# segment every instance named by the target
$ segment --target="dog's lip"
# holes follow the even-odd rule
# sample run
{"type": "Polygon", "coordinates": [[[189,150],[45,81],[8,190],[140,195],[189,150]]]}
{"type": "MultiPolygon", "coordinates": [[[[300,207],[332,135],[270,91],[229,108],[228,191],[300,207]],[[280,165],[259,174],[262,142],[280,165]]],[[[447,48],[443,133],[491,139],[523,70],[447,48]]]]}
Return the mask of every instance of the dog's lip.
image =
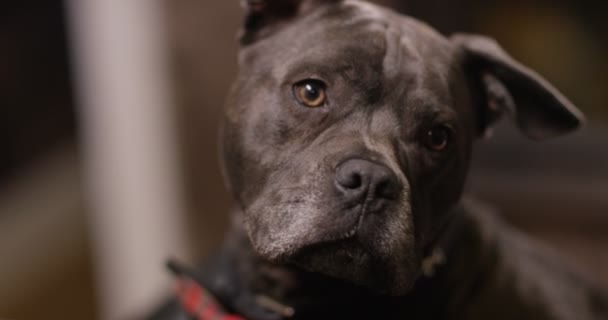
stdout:
{"type": "Polygon", "coordinates": [[[350,227],[346,228],[344,232],[336,232],[311,243],[301,246],[298,251],[306,251],[311,248],[318,247],[329,244],[351,239],[357,238],[360,229],[363,223],[363,220],[368,213],[366,209],[367,209],[367,205],[365,202],[350,227]]]}
{"type": "Polygon", "coordinates": [[[357,223],[354,227],[349,229],[345,232],[334,237],[331,237],[326,240],[320,242],[333,242],[337,241],[344,240],[355,237],[359,228],[359,224],[357,223]]]}
{"type": "Polygon", "coordinates": [[[355,237],[357,234],[359,227],[359,219],[357,219],[357,221],[351,228],[347,228],[345,232],[337,233],[335,233],[326,237],[322,238],[322,239],[311,244],[309,244],[315,246],[317,245],[321,245],[325,243],[337,242],[338,241],[344,240],[355,237]]]}
{"type": "Polygon", "coordinates": [[[299,257],[303,257],[310,253],[322,248],[330,246],[338,243],[350,241],[357,241],[357,228],[355,227],[349,231],[342,234],[338,236],[330,237],[304,245],[299,248],[293,253],[292,257],[297,261],[299,257]]]}
{"type": "Polygon", "coordinates": [[[355,239],[357,238],[359,229],[359,219],[357,219],[353,226],[346,229],[347,231],[332,234],[315,241],[305,244],[296,249],[291,255],[293,258],[304,255],[308,252],[313,251],[317,248],[320,248],[332,244],[355,239]]]}

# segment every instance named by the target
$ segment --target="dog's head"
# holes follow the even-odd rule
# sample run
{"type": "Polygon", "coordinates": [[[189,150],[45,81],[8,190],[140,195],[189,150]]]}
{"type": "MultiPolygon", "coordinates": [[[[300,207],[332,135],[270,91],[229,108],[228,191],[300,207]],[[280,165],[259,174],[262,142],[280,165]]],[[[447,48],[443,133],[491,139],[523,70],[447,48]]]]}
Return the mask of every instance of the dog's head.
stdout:
{"type": "Polygon", "coordinates": [[[419,21],[364,2],[329,0],[244,0],[246,11],[245,27],[241,34],[240,73],[229,98],[222,132],[224,165],[228,184],[244,213],[245,228],[256,252],[270,261],[294,264],[306,269],[393,294],[404,294],[419,276],[422,255],[431,244],[450,209],[459,199],[467,171],[472,142],[486,131],[502,112],[509,114],[526,136],[540,139],[562,134],[579,126],[583,116],[560,93],[535,73],[513,60],[493,41],[482,36],[458,35],[446,38],[419,21]]]}

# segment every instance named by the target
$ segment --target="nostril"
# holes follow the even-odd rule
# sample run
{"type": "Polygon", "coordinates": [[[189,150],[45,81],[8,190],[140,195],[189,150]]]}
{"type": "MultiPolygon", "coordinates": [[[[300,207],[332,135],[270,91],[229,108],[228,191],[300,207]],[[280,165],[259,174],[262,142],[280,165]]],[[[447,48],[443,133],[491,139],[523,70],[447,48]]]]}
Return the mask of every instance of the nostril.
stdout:
{"type": "Polygon", "coordinates": [[[397,199],[399,191],[399,186],[397,181],[391,177],[386,179],[380,180],[375,187],[375,194],[379,197],[389,199],[397,199]]]}
{"type": "Polygon", "coordinates": [[[344,188],[349,189],[357,189],[363,186],[363,179],[360,173],[358,172],[343,170],[339,170],[336,179],[339,185],[344,188]]]}

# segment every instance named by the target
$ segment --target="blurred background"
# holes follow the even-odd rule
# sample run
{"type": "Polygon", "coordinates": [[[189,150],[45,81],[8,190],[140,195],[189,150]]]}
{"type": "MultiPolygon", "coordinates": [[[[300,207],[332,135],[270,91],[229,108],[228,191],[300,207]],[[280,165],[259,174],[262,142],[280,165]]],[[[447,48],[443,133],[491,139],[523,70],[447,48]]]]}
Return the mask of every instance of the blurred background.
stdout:
{"type": "MultiPolygon", "coordinates": [[[[0,319],[139,319],[170,294],[170,276],[164,271],[164,260],[171,256],[190,263],[200,260],[221,242],[232,201],[223,186],[217,158],[217,126],[226,92],[236,71],[236,34],[242,17],[238,1],[180,0],[90,0],[42,1],[3,1],[0,8],[0,319]]],[[[608,45],[608,2],[596,0],[495,0],[383,0],[377,2],[422,19],[446,34],[456,31],[480,32],[496,38],[514,57],[538,71],[565,93],[588,117],[589,126],[573,135],[543,143],[529,142],[504,121],[491,139],[478,144],[468,189],[499,208],[506,219],[561,252],[573,264],[604,285],[608,285],[608,45]]]]}

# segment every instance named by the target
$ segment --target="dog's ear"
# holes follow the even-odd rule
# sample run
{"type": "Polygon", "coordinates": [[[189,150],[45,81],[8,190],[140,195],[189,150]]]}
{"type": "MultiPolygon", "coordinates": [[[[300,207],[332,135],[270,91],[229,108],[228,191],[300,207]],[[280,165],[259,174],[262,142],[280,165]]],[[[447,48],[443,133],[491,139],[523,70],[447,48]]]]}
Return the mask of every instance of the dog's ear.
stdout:
{"type": "Polygon", "coordinates": [[[340,0],[240,0],[245,12],[245,20],[243,28],[239,36],[241,45],[247,45],[252,43],[271,34],[287,22],[301,15],[308,13],[318,6],[323,4],[340,2],[340,0]]]}
{"type": "Polygon", "coordinates": [[[542,139],[557,136],[578,128],[584,121],[584,116],[574,105],[555,88],[539,75],[513,59],[492,39],[480,35],[456,34],[450,38],[453,43],[464,50],[465,71],[472,77],[476,87],[480,90],[482,96],[479,128],[480,134],[484,134],[503,113],[508,113],[516,122],[518,126],[525,135],[533,139],[542,139]]]}

